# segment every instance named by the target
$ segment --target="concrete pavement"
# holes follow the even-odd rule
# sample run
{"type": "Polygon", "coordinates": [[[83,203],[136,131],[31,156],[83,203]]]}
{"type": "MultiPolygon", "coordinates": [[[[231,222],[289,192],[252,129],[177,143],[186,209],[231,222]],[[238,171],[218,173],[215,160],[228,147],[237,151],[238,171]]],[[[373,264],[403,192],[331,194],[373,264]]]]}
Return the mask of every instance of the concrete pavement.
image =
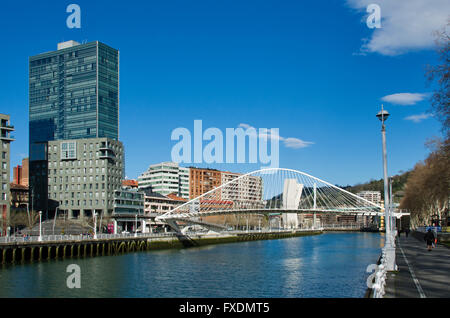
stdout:
{"type": "Polygon", "coordinates": [[[425,241],[410,235],[406,238],[404,232],[397,241],[396,250],[396,261],[399,271],[388,273],[385,298],[450,298],[450,248],[438,244],[430,253],[427,249],[425,241]]]}

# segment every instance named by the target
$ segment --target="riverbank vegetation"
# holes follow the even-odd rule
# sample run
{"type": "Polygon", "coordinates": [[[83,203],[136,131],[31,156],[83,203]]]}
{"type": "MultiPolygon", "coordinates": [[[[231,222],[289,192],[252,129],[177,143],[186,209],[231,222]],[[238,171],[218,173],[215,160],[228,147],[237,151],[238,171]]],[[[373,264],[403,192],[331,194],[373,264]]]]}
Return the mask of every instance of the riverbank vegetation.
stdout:
{"type": "Polygon", "coordinates": [[[432,153],[422,162],[417,163],[409,175],[405,187],[405,194],[401,202],[401,208],[408,209],[411,213],[411,223],[414,225],[429,225],[435,220],[442,220],[440,225],[446,226],[448,222],[450,202],[450,108],[449,104],[450,96],[449,86],[450,68],[449,64],[450,58],[450,36],[444,31],[437,34],[437,42],[440,64],[433,66],[429,66],[426,74],[430,83],[437,85],[431,98],[431,112],[434,117],[441,122],[443,137],[435,139],[427,143],[432,153]]]}

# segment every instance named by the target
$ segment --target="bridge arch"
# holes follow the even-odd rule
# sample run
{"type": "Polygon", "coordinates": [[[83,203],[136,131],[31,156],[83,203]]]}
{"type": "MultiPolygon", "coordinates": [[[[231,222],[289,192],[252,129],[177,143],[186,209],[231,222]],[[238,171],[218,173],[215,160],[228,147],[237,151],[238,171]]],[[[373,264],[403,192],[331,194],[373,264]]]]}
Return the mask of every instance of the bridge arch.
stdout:
{"type": "Polygon", "coordinates": [[[225,178],[230,178],[218,187],[207,192],[202,195],[183,204],[156,219],[160,220],[187,220],[197,217],[224,214],[241,213],[268,213],[272,212],[289,213],[334,213],[357,214],[380,214],[382,207],[376,204],[328,182],[301,171],[284,168],[267,168],[240,175],[231,173],[225,173],[225,178]]]}

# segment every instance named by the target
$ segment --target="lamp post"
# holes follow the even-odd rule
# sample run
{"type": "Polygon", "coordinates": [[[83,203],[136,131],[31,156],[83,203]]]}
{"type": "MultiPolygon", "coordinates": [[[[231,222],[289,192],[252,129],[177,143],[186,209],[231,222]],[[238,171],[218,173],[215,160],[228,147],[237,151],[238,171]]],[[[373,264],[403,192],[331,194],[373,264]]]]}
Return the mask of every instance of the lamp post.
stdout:
{"type": "Polygon", "coordinates": [[[135,235],[133,236],[137,237],[137,219],[138,215],[136,213],[135,218],[135,235]]]}
{"type": "Polygon", "coordinates": [[[97,228],[96,230],[97,222],[97,214],[98,213],[94,212],[94,234],[93,238],[96,239],[97,239],[97,228]]]}
{"type": "Polygon", "coordinates": [[[42,241],[42,211],[39,211],[39,234],[38,241],[42,241]]]}
{"type": "MultiPolygon", "coordinates": [[[[389,190],[390,192],[390,208],[391,224],[390,222],[391,228],[391,234],[395,232],[394,236],[397,232],[397,229],[396,218],[394,214],[394,196],[392,192],[393,184],[393,177],[391,177],[390,180],[389,184],[390,186],[389,190]]],[[[395,248],[395,241],[393,241],[393,245],[395,248]]]]}
{"type": "Polygon", "coordinates": [[[395,248],[393,244],[391,229],[392,231],[391,222],[390,203],[388,179],[387,164],[386,136],[385,129],[385,122],[389,116],[389,113],[384,109],[382,104],[382,109],[376,116],[382,123],[382,130],[381,128],[382,136],[383,158],[384,186],[384,196],[385,218],[385,242],[386,262],[387,270],[392,271],[396,269],[395,260],[395,248]]]}
{"type": "Polygon", "coordinates": [[[55,230],[55,226],[56,222],[57,214],[59,207],[56,207],[55,212],[54,220],[53,225],[53,235],[55,235],[54,230],[55,230]]]}

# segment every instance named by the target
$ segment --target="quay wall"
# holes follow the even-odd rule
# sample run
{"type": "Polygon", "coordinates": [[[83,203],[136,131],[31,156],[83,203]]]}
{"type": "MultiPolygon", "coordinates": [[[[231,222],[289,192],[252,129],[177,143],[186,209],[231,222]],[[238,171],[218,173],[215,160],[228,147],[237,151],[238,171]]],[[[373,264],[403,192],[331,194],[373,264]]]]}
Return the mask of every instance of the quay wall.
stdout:
{"type": "Polygon", "coordinates": [[[120,255],[124,253],[170,249],[179,249],[217,244],[232,243],[251,241],[289,238],[303,236],[318,235],[324,233],[321,231],[295,231],[289,232],[284,231],[280,232],[248,233],[228,234],[206,235],[180,235],[171,237],[151,238],[133,237],[117,239],[104,239],[98,240],[37,242],[17,242],[6,244],[0,244],[0,264],[4,264],[47,261],[54,259],[77,258],[120,255]]]}

